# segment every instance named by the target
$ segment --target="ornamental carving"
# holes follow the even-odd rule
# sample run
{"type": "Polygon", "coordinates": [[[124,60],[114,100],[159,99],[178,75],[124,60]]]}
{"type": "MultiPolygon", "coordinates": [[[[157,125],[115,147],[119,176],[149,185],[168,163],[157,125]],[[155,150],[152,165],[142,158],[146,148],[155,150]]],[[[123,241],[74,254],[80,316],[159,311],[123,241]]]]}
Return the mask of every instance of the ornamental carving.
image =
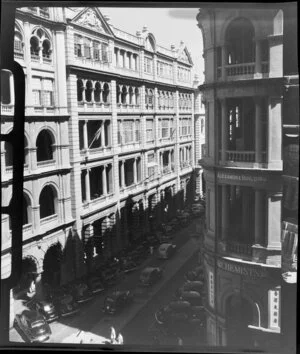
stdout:
{"type": "Polygon", "coordinates": [[[88,27],[92,28],[90,29],[98,30],[102,32],[104,31],[102,24],[100,20],[93,10],[90,9],[82,15],[76,22],[81,25],[88,27]]]}

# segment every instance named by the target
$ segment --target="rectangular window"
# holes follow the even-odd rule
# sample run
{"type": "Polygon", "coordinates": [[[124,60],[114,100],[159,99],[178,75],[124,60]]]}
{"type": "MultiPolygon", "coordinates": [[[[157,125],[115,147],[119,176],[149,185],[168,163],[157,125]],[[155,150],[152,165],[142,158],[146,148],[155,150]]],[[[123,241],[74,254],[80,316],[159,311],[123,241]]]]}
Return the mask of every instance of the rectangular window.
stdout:
{"type": "Polygon", "coordinates": [[[93,43],[93,56],[94,60],[98,61],[100,60],[100,56],[99,43],[93,43]]]}
{"type": "Polygon", "coordinates": [[[144,60],[144,72],[151,74],[152,74],[153,68],[153,60],[151,58],[145,57],[144,60]]]}
{"type": "Polygon", "coordinates": [[[102,60],[104,63],[108,63],[109,59],[108,54],[108,44],[104,43],[101,43],[102,60]]]}
{"type": "Polygon", "coordinates": [[[135,141],[138,142],[140,141],[140,123],[137,119],[135,122],[135,141]]]}
{"type": "Polygon", "coordinates": [[[118,121],[118,144],[121,144],[122,142],[122,133],[121,129],[122,129],[121,121],[118,121]]]}
{"type": "Polygon", "coordinates": [[[41,78],[40,78],[34,77],[36,78],[32,78],[32,89],[33,87],[32,93],[33,105],[37,106],[41,106],[42,104],[42,100],[41,102],[42,96],[42,91],[41,82],[41,78]]]}
{"type": "Polygon", "coordinates": [[[153,138],[154,122],[153,120],[146,120],[146,141],[153,141],[154,137],[153,138]]]}
{"type": "Polygon", "coordinates": [[[81,49],[80,38],[78,35],[74,35],[74,52],[75,56],[80,57],[82,57],[82,53],[81,49]]]}
{"type": "Polygon", "coordinates": [[[163,121],[162,119],[161,137],[164,138],[168,138],[169,136],[169,120],[164,119],[163,121]]]}
{"type": "Polygon", "coordinates": [[[52,106],[54,105],[53,98],[53,81],[49,79],[44,79],[43,82],[43,105],[46,106],[52,106]]]}
{"type": "Polygon", "coordinates": [[[124,143],[126,144],[129,143],[133,143],[134,141],[134,123],[133,119],[132,121],[127,120],[122,122],[123,130],[124,143]]]}
{"type": "Polygon", "coordinates": [[[92,58],[91,57],[91,52],[90,41],[87,39],[85,39],[84,44],[84,57],[88,59],[92,58]]]}

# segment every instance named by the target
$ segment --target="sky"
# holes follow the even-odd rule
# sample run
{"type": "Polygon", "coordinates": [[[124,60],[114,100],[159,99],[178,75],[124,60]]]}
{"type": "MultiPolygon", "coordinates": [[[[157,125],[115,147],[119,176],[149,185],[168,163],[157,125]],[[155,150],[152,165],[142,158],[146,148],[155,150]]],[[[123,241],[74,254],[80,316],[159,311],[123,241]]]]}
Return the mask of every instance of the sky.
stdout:
{"type": "Polygon", "coordinates": [[[157,44],[169,49],[172,43],[178,48],[181,40],[185,43],[192,57],[194,65],[194,73],[198,75],[200,82],[203,82],[203,74],[204,66],[202,54],[203,47],[202,44],[202,36],[201,31],[197,25],[196,17],[198,12],[199,7],[191,8],[116,8],[105,7],[100,9],[101,13],[110,17],[110,23],[115,27],[131,34],[136,35],[136,31],[141,31],[144,26],[148,27],[149,32],[155,36],[157,44]]]}

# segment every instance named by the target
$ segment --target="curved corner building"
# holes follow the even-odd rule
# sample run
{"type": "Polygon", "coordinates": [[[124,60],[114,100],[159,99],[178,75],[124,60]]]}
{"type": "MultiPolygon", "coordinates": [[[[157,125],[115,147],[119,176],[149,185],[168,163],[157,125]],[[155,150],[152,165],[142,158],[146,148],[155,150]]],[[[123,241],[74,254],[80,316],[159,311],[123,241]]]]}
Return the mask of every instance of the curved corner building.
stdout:
{"type": "Polygon", "coordinates": [[[281,333],[281,219],[283,159],[282,154],[283,114],[286,109],[283,64],[283,30],[284,12],[278,4],[271,6],[261,6],[257,4],[210,4],[204,3],[198,14],[197,20],[203,36],[205,68],[205,82],[200,87],[205,105],[206,141],[206,153],[201,162],[203,166],[206,186],[206,231],[204,245],[204,259],[207,289],[206,309],[207,315],[207,335],[208,345],[237,346],[244,348],[253,347],[276,346],[280,343],[281,333]]]}

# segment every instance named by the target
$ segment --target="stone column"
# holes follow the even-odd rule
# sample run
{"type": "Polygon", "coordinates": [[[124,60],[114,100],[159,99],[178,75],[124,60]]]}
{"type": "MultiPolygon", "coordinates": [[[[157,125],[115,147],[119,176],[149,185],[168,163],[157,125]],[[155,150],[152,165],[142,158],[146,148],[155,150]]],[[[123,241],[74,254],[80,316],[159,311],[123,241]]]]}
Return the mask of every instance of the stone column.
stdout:
{"type": "Polygon", "coordinates": [[[268,194],[267,203],[268,207],[267,208],[267,216],[268,224],[267,231],[268,235],[267,240],[267,246],[268,248],[280,250],[281,248],[281,209],[282,193],[277,193],[275,192],[269,195],[268,194]]]}
{"type": "Polygon", "coordinates": [[[263,209],[264,208],[263,191],[261,190],[256,189],[255,192],[255,244],[260,245],[262,245],[264,240],[264,234],[265,230],[264,223],[264,219],[265,213],[263,209]]]}
{"type": "Polygon", "coordinates": [[[222,99],[221,102],[221,130],[222,134],[221,147],[222,147],[221,154],[221,158],[223,165],[226,161],[226,153],[228,146],[228,125],[227,108],[226,99],[222,99]]]}
{"type": "Polygon", "coordinates": [[[101,123],[101,146],[102,148],[105,147],[106,143],[105,145],[105,120],[102,120],[101,123]]]}
{"type": "Polygon", "coordinates": [[[228,190],[228,186],[226,185],[222,185],[222,211],[221,209],[222,217],[222,240],[225,241],[226,241],[228,235],[229,219],[229,209],[228,190]]]}
{"type": "Polygon", "coordinates": [[[121,187],[124,188],[125,186],[125,174],[124,171],[125,173],[124,169],[125,169],[124,163],[125,165],[125,160],[122,160],[121,163],[121,187]]]}
{"type": "Polygon", "coordinates": [[[87,169],[86,171],[85,180],[86,194],[86,198],[87,202],[90,202],[90,182],[89,175],[90,169],[87,169]]]}
{"type": "Polygon", "coordinates": [[[107,165],[103,165],[102,174],[102,183],[103,195],[107,195],[107,182],[106,169],[107,165]]]}
{"type": "Polygon", "coordinates": [[[87,128],[88,120],[85,120],[84,122],[83,131],[83,135],[84,149],[88,149],[88,135],[87,128]]]}
{"type": "Polygon", "coordinates": [[[222,69],[221,67],[222,73],[222,80],[226,80],[226,75],[227,77],[226,73],[227,57],[227,46],[225,43],[222,47],[221,57],[221,61],[222,69]]]}
{"type": "Polygon", "coordinates": [[[256,97],[255,100],[255,162],[257,163],[261,163],[262,161],[262,101],[260,97],[256,97]]]}
{"type": "Polygon", "coordinates": [[[261,40],[257,39],[255,42],[255,75],[261,76],[262,74],[262,68],[261,51],[261,40]]]}

